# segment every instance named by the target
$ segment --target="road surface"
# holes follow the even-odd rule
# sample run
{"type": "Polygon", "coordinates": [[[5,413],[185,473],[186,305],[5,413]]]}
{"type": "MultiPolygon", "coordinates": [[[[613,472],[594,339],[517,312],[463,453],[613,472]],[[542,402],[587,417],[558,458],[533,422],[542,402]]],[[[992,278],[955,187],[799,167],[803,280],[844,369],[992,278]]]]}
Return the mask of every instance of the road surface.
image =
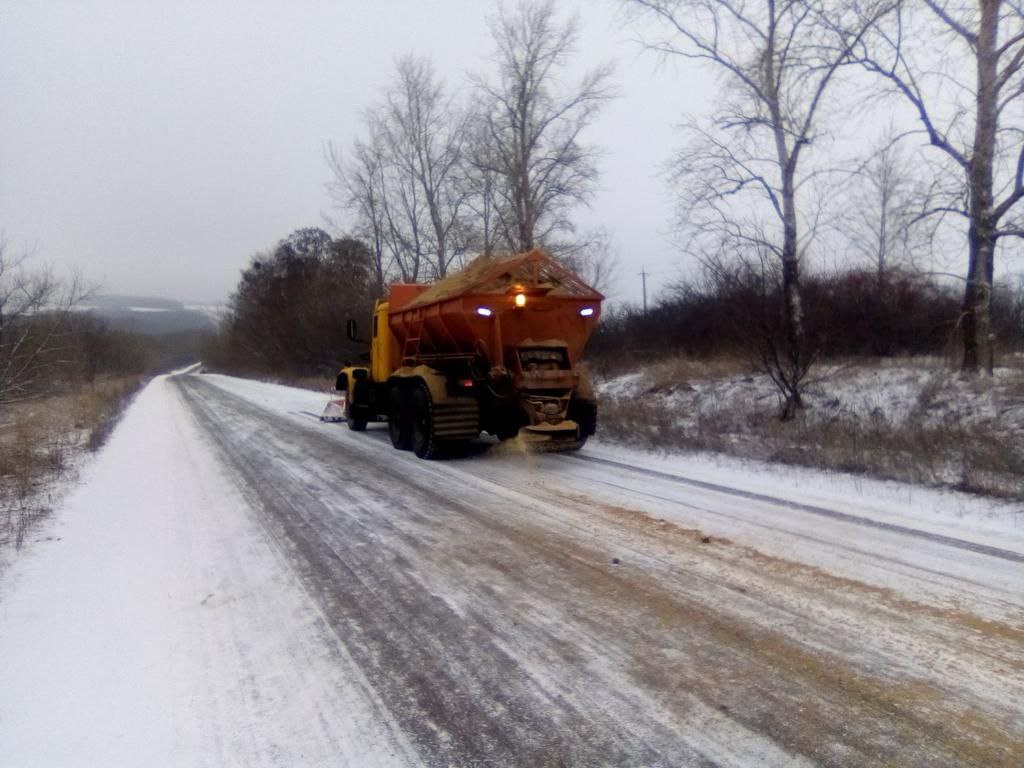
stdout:
{"type": "Polygon", "coordinates": [[[4,575],[0,588],[0,658],[14,662],[0,668],[0,749],[22,765],[104,765],[749,766],[1024,766],[1024,521],[1019,510],[921,490],[876,491],[882,485],[838,480],[838,492],[785,468],[753,478],[597,444],[574,456],[535,456],[501,445],[447,462],[424,462],[392,448],[382,427],[359,434],[315,420],[324,396],[216,376],[180,375],[152,382],[39,542],[4,575]]]}

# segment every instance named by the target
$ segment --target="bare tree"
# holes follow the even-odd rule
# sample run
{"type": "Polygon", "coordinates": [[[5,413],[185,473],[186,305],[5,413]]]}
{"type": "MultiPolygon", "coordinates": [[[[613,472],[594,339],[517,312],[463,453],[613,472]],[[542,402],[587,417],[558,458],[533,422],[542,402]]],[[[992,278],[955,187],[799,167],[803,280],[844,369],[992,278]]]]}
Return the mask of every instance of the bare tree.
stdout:
{"type": "Polygon", "coordinates": [[[346,164],[340,149],[330,142],[326,149],[326,159],[335,179],[328,186],[328,190],[340,208],[350,210],[355,216],[356,224],[353,232],[370,244],[374,271],[374,284],[376,295],[381,295],[394,267],[394,252],[387,246],[388,229],[387,200],[385,196],[382,151],[377,144],[356,140],[353,147],[352,162],[346,164]]]}
{"type": "Polygon", "coordinates": [[[336,179],[328,186],[339,207],[347,209],[355,215],[355,233],[373,243],[375,279],[380,289],[395,276],[405,282],[416,282],[420,277],[430,249],[427,210],[416,179],[401,172],[392,160],[383,135],[383,120],[378,110],[366,112],[365,121],[369,135],[368,140],[356,139],[350,159],[346,161],[338,149],[329,144],[327,158],[336,179]]]}
{"type": "Polygon", "coordinates": [[[513,250],[526,250],[548,241],[556,233],[572,230],[568,212],[577,204],[586,204],[592,197],[597,176],[595,149],[582,142],[582,131],[594,121],[601,106],[612,96],[610,85],[611,69],[607,64],[587,72],[577,83],[567,84],[563,79],[578,38],[578,20],[574,17],[560,23],[556,17],[554,0],[524,0],[512,12],[503,7],[489,22],[495,45],[496,79],[480,76],[475,79],[482,107],[482,139],[488,149],[474,153],[478,170],[494,174],[500,182],[493,189],[496,202],[493,209],[501,219],[499,225],[513,250]]]}
{"type": "Polygon", "coordinates": [[[9,253],[5,240],[0,235],[0,405],[41,395],[48,389],[61,365],[70,362],[72,349],[69,328],[69,313],[84,295],[80,279],[74,276],[67,285],[61,283],[50,268],[33,268],[29,252],[13,255],[9,253]]]}
{"type": "Polygon", "coordinates": [[[906,263],[910,260],[913,234],[920,217],[920,202],[928,196],[922,188],[900,135],[891,127],[876,144],[874,149],[860,166],[856,168],[850,182],[851,187],[839,226],[848,246],[863,260],[873,264],[876,272],[876,290],[880,299],[885,285],[887,272],[895,266],[906,263]]]}
{"type": "Polygon", "coordinates": [[[485,115],[471,115],[468,125],[465,161],[459,181],[465,195],[465,205],[472,218],[467,226],[468,247],[487,255],[499,250],[511,250],[513,241],[508,226],[513,218],[502,211],[503,197],[500,193],[503,178],[495,169],[499,165],[496,154],[487,141],[489,127],[485,115]]]}
{"type": "MultiPolygon", "coordinates": [[[[705,63],[719,75],[725,92],[709,125],[689,124],[690,145],[674,160],[673,179],[680,191],[683,223],[693,238],[691,248],[700,255],[709,249],[748,254],[755,265],[770,255],[778,260],[781,285],[783,333],[772,353],[763,357],[765,368],[783,395],[782,418],[791,418],[802,405],[802,391],[813,358],[807,347],[800,283],[802,255],[821,211],[797,203],[801,188],[816,176],[804,159],[821,136],[818,123],[837,74],[865,30],[881,11],[878,5],[864,18],[842,7],[831,7],[818,0],[769,0],[749,3],[730,0],[626,0],[642,21],[653,21],[660,32],[646,43],[655,52],[705,63]]],[[[770,278],[775,272],[765,269],[757,272],[770,278]]]]}
{"type": "Polygon", "coordinates": [[[368,137],[357,139],[347,160],[334,145],[328,145],[326,158],[335,178],[328,188],[338,205],[354,214],[357,233],[372,244],[377,285],[380,290],[394,275],[406,282],[414,282],[426,274],[434,279],[444,277],[453,261],[462,255],[466,241],[464,214],[467,191],[464,184],[463,151],[467,119],[444,92],[444,87],[427,60],[406,57],[398,61],[396,79],[384,93],[381,103],[363,115],[368,137]]]}
{"type": "MultiPolygon", "coordinates": [[[[769,377],[777,391],[782,419],[791,419],[795,405],[791,397],[793,382],[792,362],[782,358],[787,348],[785,315],[779,312],[782,266],[776,250],[770,248],[762,237],[760,245],[746,244],[743,258],[735,258],[727,241],[722,242],[723,247],[706,253],[701,258],[702,274],[701,279],[704,294],[726,299],[719,305],[715,325],[720,344],[722,339],[731,339],[751,356],[755,364],[769,377]]],[[[673,287],[678,296],[694,288],[684,283],[673,287]]],[[[809,360],[797,383],[801,385],[810,368],[809,360]]]]}
{"type": "Polygon", "coordinates": [[[401,180],[403,204],[420,204],[429,225],[434,277],[444,278],[451,262],[461,251],[459,225],[465,194],[459,183],[467,119],[445,94],[444,86],[427,60],[408,56],[398,60],[396,81],[386,94],[384,104],[379,113],[380,129],[388,159],[401,180]]]}
{"type": "MultiPolygon", "coordinates": [[[[337,204],[355,215],[356,233],[372,244],[377,283],[381,288],[393,275],[411,283],[422,277],[441,278],[469,251],[526,250],[538,245],[577,253],[590,239],[576,234],[568,215],[574,205],[589,202],[596,180],[596,151],[582,142],[581,134],[594,119],[601,104],[610,97],[608,66],[592,70],[576,83],[568,84],[563,79],[578,35],[576,18],[560,23],[555,16],[553,0],[523,3],[512,14],[502,9],[490,22],[496,46],[497,79],[476,78],[475,109],[462,111],[448,95],[428,61],[411,57],[398,60],[396,77],[378,105],[364,113],[367,137],[356,141],[347,158],[331,144],[325,153],[335,180],[328,186],[337,204]]],[[[601,270],[610,265],[606,249],[599,249],[579,263],[601,270]]]]}
{"type": "Polygon", "coordinates": [[[901,0],[896,13],[875,23],[871,36],[860,40],[852,58],[883,79],[911,106],[931,146],[938,150],[944,169],[952,169],[960,182],[947,199],[937,202],[928,212],[962,217],[967,225],[968,264],[961,318],[963,335],[962,371],[977,372],[983,367],[991,374],[995,362],[991,312],[996,245],[1002,237],[1024,238],[1024,223],[1018,203],[1024,195],[1024,132],[1020,127],[1024,89],[1024,10],[1015,0],[973,0],[961,3],[933,0],[911,4],[901,0]]]}

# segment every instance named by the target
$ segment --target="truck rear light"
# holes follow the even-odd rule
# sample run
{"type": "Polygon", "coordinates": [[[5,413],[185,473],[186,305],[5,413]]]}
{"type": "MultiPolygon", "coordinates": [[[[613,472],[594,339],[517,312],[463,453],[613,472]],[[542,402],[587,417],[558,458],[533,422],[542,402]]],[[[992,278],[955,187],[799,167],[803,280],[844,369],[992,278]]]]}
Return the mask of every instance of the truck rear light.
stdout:
{"type": "Polygon", "coordinates": [[[465,388],[472,388],[474,383],[472,379],[461,379],[458,383],[460,387],[465,388]]]}
{"type": "Polygon", "coordinates": [[[584,307],[579,312],[580,317],[591,317],[594,313],[594,309],[591,307],[584,307]]]}
{"type": "Polygon", "coordinates": [[[490,317],[492,314],[492,309],[485,307],[481,306],[476,308],[476,313],[481,316],[486,317],[490,317]]]}

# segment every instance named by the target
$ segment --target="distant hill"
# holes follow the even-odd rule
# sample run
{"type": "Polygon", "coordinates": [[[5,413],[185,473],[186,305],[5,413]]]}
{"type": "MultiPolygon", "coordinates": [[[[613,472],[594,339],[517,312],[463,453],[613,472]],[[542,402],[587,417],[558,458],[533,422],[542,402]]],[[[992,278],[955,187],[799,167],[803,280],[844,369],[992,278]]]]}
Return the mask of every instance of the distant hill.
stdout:
{"type": "Polygon", "coordinates": [[[216,305],[186,304],[179,301],[153,297],[114,295],[97,295],[78,306],[79,311],[87,312],[106,321],[113,328],[149,335],[157,336],[188,331],[214,331],[217,326],[217,319],[224,308],[216,305]]]}

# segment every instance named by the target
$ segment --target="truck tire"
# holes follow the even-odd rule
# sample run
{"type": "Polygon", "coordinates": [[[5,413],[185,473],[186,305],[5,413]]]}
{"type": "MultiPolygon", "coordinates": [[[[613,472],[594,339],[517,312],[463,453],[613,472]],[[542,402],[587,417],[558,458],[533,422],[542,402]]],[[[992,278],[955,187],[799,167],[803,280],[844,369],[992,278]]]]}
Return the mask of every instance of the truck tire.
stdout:
{"type": "Polygon", "coordinates": [[[365,431],[369,420],[369,409],[365,403],[366,397],[365,395],[366,387],[363,381],[356,381],[352,389],[351,398],[347,400],[345,412],[346,420],[349,429],[353,431],[365,431]]]}
{"type": "Polygon", "coordinates": [[[346,420],[349,430],[360,432],[366,430],[368,422],[368,417],[363,406],[354,406],[350,404],[346,408],[346,420]]]}
{"type": "Polygon", "coordinates": [[[408,404],[404,391],[398,386],[392,386],[389,392],[387,418],[388,416],[388,431],[393,447],[400,450],[409,450],[412,446],[412,438],[408,415],[408,404]]]}
{"type": "Polygon", "coordinates": [[[570,403],[567,416],[578,423],[579,429],[577,440],[568,450],[577,450],[583,447],[589,437],[595,434],[597,425],[597,403],[592,401],[574,397],[570,403]]]}
{"type": "Polygon", "coordinates": [[[435,433],[434,416],[432,400],[429,391],[422,385],[415,388],[412,393],[411,413],[412,429],[412,450],[417,457],[423,459],[433,459],[439,455],[441,445],[435,433]]]}

